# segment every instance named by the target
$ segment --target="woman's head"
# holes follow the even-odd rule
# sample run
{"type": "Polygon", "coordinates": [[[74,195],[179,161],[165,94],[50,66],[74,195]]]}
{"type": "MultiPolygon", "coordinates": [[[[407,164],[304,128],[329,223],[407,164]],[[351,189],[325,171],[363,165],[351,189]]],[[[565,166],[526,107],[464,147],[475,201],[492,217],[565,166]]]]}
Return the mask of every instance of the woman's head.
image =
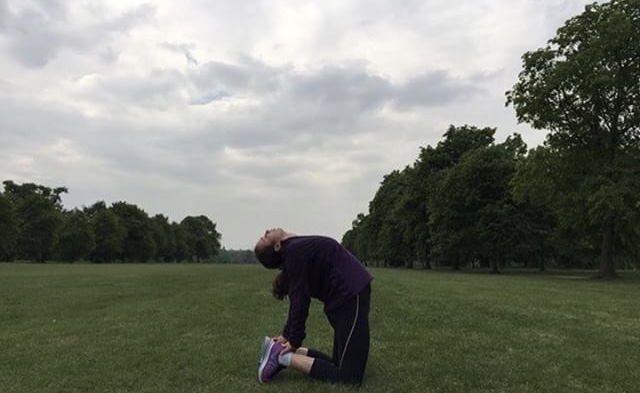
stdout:
{"type": "Polygon", "coordinates": [[[281,247],[281,241],[288,237],[290,235],[281,228],[274,228],[270,229],[267,229],[262,237],[260,237],[255,246],[254,251],[255,254],[260,263],[265,267],[271,269],[279,268],[281,266],[282,260],[281,256],[279,252],[281,247]]]}
{"type": "Polygon", "coordinates": [[[254,251],[256,257],[261,264],[265,267],[269,269],[275,269],[280,267],[282,262],[281,255],[275,251],[273,246],[256,244],[254,251]]]}

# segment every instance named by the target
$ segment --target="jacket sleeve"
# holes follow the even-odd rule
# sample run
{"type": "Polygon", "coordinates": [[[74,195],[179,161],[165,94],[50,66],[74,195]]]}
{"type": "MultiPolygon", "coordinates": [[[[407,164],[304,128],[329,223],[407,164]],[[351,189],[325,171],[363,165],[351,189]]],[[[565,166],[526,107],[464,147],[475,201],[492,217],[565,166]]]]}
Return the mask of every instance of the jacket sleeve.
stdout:
{"type": "Polygon", "coordinates": [[[311,299],[308,278],[308,264],[306,260],[295,259],[287,265],[287,272],[289,280],[289,307],[288,318],[283,331],[283,336],[290,342],[293,347],[299,348],[306,336],[305,330],[309,309],[311,299]]]}

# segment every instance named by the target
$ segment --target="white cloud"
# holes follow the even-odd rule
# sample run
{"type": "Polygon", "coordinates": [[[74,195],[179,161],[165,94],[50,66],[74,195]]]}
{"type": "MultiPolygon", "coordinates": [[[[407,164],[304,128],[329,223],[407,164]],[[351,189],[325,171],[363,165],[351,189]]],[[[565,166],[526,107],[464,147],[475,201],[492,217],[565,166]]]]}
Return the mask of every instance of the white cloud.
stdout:
{"type": "Polygon", "coordinates": [[[384,174],[414,162],[420,146],[437,143],[450,123],[498,127],[498,139],[519,130],[530,143],[539,143],[545,136],[516,123],[512,108],[504,108],[504,93],[515,83],[522,53],[541,46],[567,18],[581,11],[586,0],[516,1],[480,0],[474,2],[365,0],[312,2],[281,0],[239,1],[104,1],[0,0],[0,174],[2,178],[70,188],[63,200],[68,207],[123,200],[137,204],[151,214],[162,213],[179,222],[186,214],[206,214],[218,223],[225,247],[248,248],[264,227],[283,226],[299,233],[320,233],[340,238],[358,212],[365,211],[384,174]]]}

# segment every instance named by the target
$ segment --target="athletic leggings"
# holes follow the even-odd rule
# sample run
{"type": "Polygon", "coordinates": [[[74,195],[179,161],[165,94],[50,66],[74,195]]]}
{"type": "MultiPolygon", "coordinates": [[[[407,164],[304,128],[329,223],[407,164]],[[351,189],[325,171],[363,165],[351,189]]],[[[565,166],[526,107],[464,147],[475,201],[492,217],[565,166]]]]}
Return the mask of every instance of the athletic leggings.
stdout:
{"type": "Polygon", "coordinates": [[[362,383],[368,358],[370,337],[368,320],[371,288],[368,284],[357,296],[338,308],[327,313],[328,320],[334,330],[333,356],[329,357],[317,350],[309,349],[308,356],[316,358],[310,371],[310,376],[315,379],[325,381],[351,383],[360,385],[362,383]]]}

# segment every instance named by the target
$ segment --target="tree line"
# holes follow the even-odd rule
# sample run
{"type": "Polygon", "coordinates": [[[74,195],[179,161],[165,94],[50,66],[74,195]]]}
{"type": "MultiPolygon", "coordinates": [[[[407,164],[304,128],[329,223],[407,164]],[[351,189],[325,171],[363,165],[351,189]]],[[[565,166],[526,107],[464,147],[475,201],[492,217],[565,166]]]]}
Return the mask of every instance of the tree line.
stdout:
{"type": "Polygon", "coordinates": [[[53,188],[33,183],[18,184],[10,180],[4,180],[4,190],[0,195],[0,261],[27,260],[42,262],[49,260],[56,260],[72,262],[85,260],[97,263],[122,262],[180,262],[187,261],[200,262],[212,260],[220,251],[221,234],[217,232],[215,223],[204,215],[185,217],[180,223],[172,222],[164,215],[158,214],[151,217],[140,207],[126,202],[117,202],[108,206],[102,200],[82,209],[65,210],[62,205],[62,195],[69,191],[64,187],[53,188]]]}
{"type": "Polygon", "coordinates": [[[506,104],[514,107],[518,121],[528,123],[534,128],[548,131],[544,145],[529,150],[517,134],[498,144],[494,139],[495,129],[470,126],[450,127],[436,146],[421,147],[416,161],[402,170],[395,170],[385,176],[369,205],[368,212],[359,214],[343,237],[342,242],[363,260],[375,265],[412,267],[416,262],[426,267],[449,266],[455,269],[468,266],[490,267],[494,273],[507,266],[538,267],[543,270],[548,266],[597,269],[599,277],[615,277],[617,267],[638,267],[640,231],[640,53],[640,0],[613,0],[607,3],[587,5],[583,13],[568,20],[546,46],[522,55],[523,68],[513,89],[506,93],[506,104]]]}

